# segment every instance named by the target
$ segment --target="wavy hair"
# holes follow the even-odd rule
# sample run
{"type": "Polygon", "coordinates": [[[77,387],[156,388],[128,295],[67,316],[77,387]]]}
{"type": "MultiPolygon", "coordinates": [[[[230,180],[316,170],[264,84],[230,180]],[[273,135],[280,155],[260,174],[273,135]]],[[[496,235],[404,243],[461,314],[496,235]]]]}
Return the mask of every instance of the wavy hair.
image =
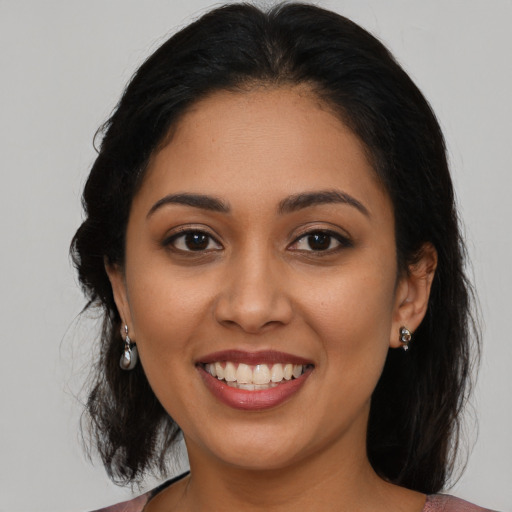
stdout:
{"type": "Polygon", "coordinates": [[[192,104],[218,90],[245,91],[258,85],[273,86],[305,84],[347,124],[365,145],[374,169],[389,194],[394,208],[398,265],[404,273],[415,262],[424,243],[429,242],[437,249],[438,263],[426,316],[415,334],[411,351],[390,350],[379,382],[372,397],[367,439],[367,455],[376,472],[388,481],[426,493],[434,493],[443,488],[452,471],[460,432],[460,414],[468,394],[472,364],[470,350],[473,339],[478,347],[478,333],[471,318],[472,291],[464,273],[465,250],[460,231],[442,132],[428,102],[381,42],[347,18],[312,5],[289,3],[264,11],[249,4],[231,4],[211,11],[170,38],[143,63],[131,80],[112,115],[101,129],[102,141],[83,193],[85,219],[72,240],[71,254],[88,301],[86,308],[101,308],[104,321],[87,404],[87,416],[92,439],[112,480],[122,483],[137,482],[148,470],[165,472],[167,453],[180,434],[179,426],[167,414],[151,390],[141,365],[131,372],[120,371],[118,362],[123,349],[120,320],[105,268],[105,261],[123,265],[126,229],[131,203],[144,177],[150,157],[166,142],[169,132],[192,104]]]}

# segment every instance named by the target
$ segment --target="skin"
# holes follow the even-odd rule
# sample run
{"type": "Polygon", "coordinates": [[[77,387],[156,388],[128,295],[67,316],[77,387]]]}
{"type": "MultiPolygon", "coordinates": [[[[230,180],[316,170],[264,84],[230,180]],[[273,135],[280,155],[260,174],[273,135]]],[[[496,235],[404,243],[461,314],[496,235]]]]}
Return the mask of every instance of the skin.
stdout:
{"type": "Polygon", "coordinates": [[[435,250],[426,245],[422,259],[408,272],[397,271],[392,204],[369,163],[360,140],[306,88],[260,88],[241,93],[217,92],[199,102],[180,120],[166,146],[154,156],[129,214],[125,266],[107,268],[119,311],[137,345],[142,364],[156,396],[184,431],[192,475],[161,493],[146,508],[149,512],[176,510],[210,510],[220,503],[227,510],[283,510],[421,511],[426,496],[389,484],[376,475],[368,462],[365,445],[370,398],[380,376],[389,347],[399,348],[398,333],[402,325],[414,332],[424,316],[436,262],[435,250]],[[283,351],[311,360],[315,368],[302,388],[287,401],[271,409],[244,412],[220,403],[205,386],[195,365],[200,356],[225,349],[283,351]],[[281,202],[293,195],[327,190],[348,194],[362,205],[323,202],[283,213],[278,211],[281,202]],[[154,205],[170,194],[184,193],[212,195],[230,207],[227,213],[180,204],[154,205]],[[191,251],[179,233],[184,228],[209,234],[205,250],[191,251]],[[325,251],[309,245],[307,232],[334,232],[325,251]]]}

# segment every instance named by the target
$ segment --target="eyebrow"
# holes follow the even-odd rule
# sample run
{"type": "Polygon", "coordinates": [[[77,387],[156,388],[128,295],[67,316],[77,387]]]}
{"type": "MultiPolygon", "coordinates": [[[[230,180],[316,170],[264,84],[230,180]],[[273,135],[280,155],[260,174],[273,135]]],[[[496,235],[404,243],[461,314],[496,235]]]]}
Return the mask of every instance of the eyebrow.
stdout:
{"type": "MultiPolygon", "coordinates": [[[[370,216],[366,207],[359,201],[350,195],[344,192],[336,190],[326,190],[322,191],[317,191],[301,193],[290,196],[281,201],[278,206],[278,214],[282,215],[290,213],[310,207],[325,204],[345,204],[354,207],[366,216],[370,216]]],[[[231,211],[229,205],[220,199],[213,196],[203,194],[183,193],[177,194],[170,194],[160,199],[152,206],[147,215],[148,218],[165,205],[174,204],[183,205],[215,212],[224,213],[228,213],[231,211]]]]}
{"type": "Polygon", "coordinates": [[[170,194],[160,199],[152,206],[147,215],[147,219],[157,211],[157,210],[166,205],[173,204],[183,205],[215,212],[225,213],[229,213],[230,207],[220,199],[212,196],[202,194],[182,193],[177,194],[170,194]]]}
{"type": "Polygon", "coordinates": [[[352,196],[344,192],[336,190],[324,190],[322,191],[316,191],[297,194],[288,197],[279,203],[278,212],[280,214],[285,214],[294,212],[306,208],[318,205],[338,203],[339,204],[345,204],[354,207],[366,216],[370,217],[369,211],[367,209],[363,204],[352,196]]]}

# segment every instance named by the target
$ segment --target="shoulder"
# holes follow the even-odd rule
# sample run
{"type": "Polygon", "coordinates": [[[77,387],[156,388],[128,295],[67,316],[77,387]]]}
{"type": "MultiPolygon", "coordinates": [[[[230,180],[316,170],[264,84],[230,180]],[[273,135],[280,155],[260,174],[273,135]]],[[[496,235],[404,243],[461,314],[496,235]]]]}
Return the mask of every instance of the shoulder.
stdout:
{"type": "Polygon", "coordinates": [[[151,496],[150,492],[145,494],[140,496],[133,499],[104,508],[93,511],[91,512],[142,512],[144,507],[151,496]]]}
{"type": "Polygon", "coordinates": [[[426,504],[422,512],[493,512],[492,510],[480,507],[458,498],[449,495],[439,494],[427,496],[426,504]]]}
{"type": "Polygon", "coordinates": [[[165,482],[154,489],[142,495],[130,500],[123,502],[104,508],[99,509],[91,512],[142,512],[146,504],[160,492],[187,476],[189,473],[188,471],[165,482]]]}

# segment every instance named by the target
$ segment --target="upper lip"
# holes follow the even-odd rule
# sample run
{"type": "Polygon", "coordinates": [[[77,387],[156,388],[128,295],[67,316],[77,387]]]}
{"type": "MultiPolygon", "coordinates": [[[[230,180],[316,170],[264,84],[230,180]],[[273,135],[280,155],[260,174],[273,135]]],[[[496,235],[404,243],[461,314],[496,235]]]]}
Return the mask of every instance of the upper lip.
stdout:
{"type": "Polygon", "coordinates": [[[235,363],[243,363],[249,365],[265,364],[288,363],[299,365],[313,365],[312,361],[296,355],[278,351],[270,350],[265,350],[252,352],[234,349],[215,352],[208,354],[197,359],[197,364],[205,364],[217,362],[228,361],[235,363]]]}

